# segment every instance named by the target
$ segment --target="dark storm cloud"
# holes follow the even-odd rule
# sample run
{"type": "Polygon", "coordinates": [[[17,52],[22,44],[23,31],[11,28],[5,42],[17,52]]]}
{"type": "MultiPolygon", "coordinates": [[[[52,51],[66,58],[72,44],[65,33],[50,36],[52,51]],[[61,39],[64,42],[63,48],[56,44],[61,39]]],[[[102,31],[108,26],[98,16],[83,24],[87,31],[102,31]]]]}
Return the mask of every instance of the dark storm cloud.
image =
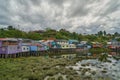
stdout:
{"type": "Polygon", "coordinates": [[[80,33],[94,33],[100,30],[105,30],[112,33],[113,32],[118,31],[120,30],[119,25],[120,27],[120,16],[119,18],[120,10],[120,0],[0,0],[0,25],[14,25],[12,26],[20,25],[21,28],[25,30],[25,29],[29,30],[44,29],[48,27],[55,29],[58,29],[56,30],[63,28],[73,32],[74,31],[80,33]]]}

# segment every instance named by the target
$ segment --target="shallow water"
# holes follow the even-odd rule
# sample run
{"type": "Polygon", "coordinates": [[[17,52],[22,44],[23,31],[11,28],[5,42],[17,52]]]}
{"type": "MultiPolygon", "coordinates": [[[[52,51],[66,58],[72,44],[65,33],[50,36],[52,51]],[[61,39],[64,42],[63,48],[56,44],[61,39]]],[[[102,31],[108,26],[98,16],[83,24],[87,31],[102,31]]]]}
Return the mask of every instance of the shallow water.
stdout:
{"type": "Polygon", "coordinates": [[[118,61],[112,58],[107,58],[112,62],[101,62],[96,59],[92,59],[84,60],[77,62],[75,66],[68,66],[67,68],[71,67],[78,72],[78,74],[82,75],[82,71],[85,69],[91,69],[85,72],[84,73],[85,76],[92,76],[90,77],[95,78],[95,80],[100,77],[108,77],[112,80],[120,80],[120,60],[118,61]],[[95,75],[91,74],[94,70],[95,74],[93,74],[95,75]]]}

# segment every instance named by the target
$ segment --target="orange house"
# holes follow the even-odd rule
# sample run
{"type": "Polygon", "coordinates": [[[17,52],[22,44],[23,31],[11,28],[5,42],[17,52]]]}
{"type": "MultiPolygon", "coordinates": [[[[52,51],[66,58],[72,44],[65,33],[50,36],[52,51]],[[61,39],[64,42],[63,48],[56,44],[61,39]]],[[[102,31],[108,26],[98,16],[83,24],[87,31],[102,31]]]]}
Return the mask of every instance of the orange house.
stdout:
{"type": "Polygon", "coordinates": [[[92,47],[95,48],[102,48],[103,46],[103,45],[99,43],[100,44],[97,43],[95,44],[93,44],[92,47]]]}

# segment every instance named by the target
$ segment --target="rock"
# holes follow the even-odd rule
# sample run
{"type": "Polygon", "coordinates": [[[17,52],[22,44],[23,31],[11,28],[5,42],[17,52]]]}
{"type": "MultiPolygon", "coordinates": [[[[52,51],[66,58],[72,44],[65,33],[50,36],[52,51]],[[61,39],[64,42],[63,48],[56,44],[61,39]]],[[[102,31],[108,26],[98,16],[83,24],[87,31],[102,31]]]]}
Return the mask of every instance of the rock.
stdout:
{"type": "Polygon", "coordinates": [[[80,65],[85,67],[87,65],[84,64],[82,64],[80,65]]]}
{"type": "Polygon", "coordinates": [[[91,71],[91,74],[94,75],[96,74],[96,71],[91,71]]]}
{"type": "Polygon", "coordinates": [[[83,68],[81,67],[79,68],[80,72],[83,68]]]}
{"type": "Polygon", "coordinates": [[[116,64],[111,64],[114,66],[116,66],[116,64]]]}
{"type": "Polygon", "coordinates": [[[103,70],[109,70],[107,68],[103,68],[103,70]]]}
{"type": "Polygon", "coordinates": [[[82,80],[93,80],[91,76],[88,76],[84,77],[84,79],[82,80]]]}
{"type": "Polygon", "coordinates": [[[64,80],[62,76],[60,76],[59,75],[58,80],[64,80]]]}
{"type": "Polygon", "coordinates": [[[107,61],[107,62],[112,63],[112,61],[108,60],[107,61]]]}
{"type": "Polygon", "coordinates": [[[91,66],[95,66],[95,64],[91,64],[91,66]]]}
{"type": "Polygon", "coordinates": [[[73,76],[71,75],[67,76],[66,75],[67,80],[75,80],[73,76]]]}
{"type": "Polygon", "coordinates": [[[49,67],[43,67],[43,70],[49,70],[51,68],[49,67]]]}
{"type": "Polygon", "coordinates": [[[73,68],[71,67],[68,69],[73,70],[73,68]]]}
{"type": "Polygon", "coordinates": [[[86,69],[89,71],[92,69],[88,68],[86,69]]]}
{"type": "Polygon", "coordinates": [[[104,70],[100,72],[104,73],[108,73],[107,72],[106,70],[104,70]]]}
{"type": "Polygon", "coordinates": [[[49,78],[46,80],[57,80],[53,77],[49,78]]]}

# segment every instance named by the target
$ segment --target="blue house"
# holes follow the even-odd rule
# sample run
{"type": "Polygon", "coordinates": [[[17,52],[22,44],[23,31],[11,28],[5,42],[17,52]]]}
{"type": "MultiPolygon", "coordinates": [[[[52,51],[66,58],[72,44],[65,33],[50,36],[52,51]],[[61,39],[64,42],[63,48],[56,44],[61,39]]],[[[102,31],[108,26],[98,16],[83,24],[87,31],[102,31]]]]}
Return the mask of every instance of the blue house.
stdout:
{"type": "Polygon", "coordinates": [[[85,44],[78,44],[77,43],[76,48],[86,49],[90,49],[91,47],[91,45],[85,44]]]}
{"type": "Polygon", "coordinates": [[[79,48],[84,49],[85,45],[83,44],[77,44],[76,48],[79,48]]]}
{"type": "Polygon", "coordinates": [[[30,51],[37,51],[38,49],[38,47],[33,45],[30,46],[30,51]]]}
{"type": "Polygon", "coordinates": [[[29,52],[30,51],[30,47],[32,42],[32,40],[28,39],[22,39],[22,52],[29,52]]]}

